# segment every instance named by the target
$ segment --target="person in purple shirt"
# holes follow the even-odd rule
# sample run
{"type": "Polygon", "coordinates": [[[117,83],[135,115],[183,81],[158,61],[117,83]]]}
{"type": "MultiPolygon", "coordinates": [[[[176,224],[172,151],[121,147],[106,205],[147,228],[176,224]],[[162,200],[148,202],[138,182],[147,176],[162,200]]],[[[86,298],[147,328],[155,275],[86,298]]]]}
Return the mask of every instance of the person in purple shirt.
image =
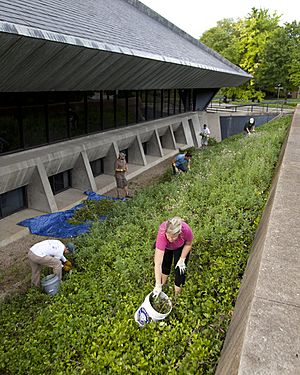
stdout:
{"type": "Polygon", "coordinates": [[[153,296],[158,296],[162,290],[162,286],[166,283],[170,274],[173,260],[174,258],[175,286],[175,295],[181,292],[182,287],[185,282],[185,272],[190,252],[192,247],[193,235],[192,228],[179,217],[174,217],[167,221],[163,222],[159,227],[155,245],[155,254],[154,261],[155,265],[154,269],[155,273],[155,287],[153,290],[153,296]]]}

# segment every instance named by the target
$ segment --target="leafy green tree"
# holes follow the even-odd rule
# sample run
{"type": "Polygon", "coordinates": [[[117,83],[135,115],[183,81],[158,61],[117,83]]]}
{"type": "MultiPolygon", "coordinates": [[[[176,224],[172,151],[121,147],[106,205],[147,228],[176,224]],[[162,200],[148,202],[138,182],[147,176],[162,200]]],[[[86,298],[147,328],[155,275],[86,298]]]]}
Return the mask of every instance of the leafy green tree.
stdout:
{"type": "Polygon", "coordinates": [[[252,8],[251,13],[243,20],[236,25],[239,31],[239,44],[238,44],[241,56],[240,66],[249,73],[254,75],[261,64],[262,58],[267,41],[279,26],[280,17],[275,12],[271,16],[266,9],[260,9],[252,8]]]}
{"type": "Polygon", "coordinates": [[[238,48],[238,40],[239,36],[238,32],[236,28],[236,22],[233,21],[233,19],[224,19],[217,22],[217,26],[210,29],[203,33],[200,39],[200,41],[220,54],[234,64],[239,65],[241,57],[238,48]]]}
{"type": "Polygon", "coordinates": [[[260,65],[255,75],[256,81],[261,89],[272,92],[279,83],[284,88],[285,92],[292,90],[300,85],[299,76],[299,58],[300,26],[296,22],[289,24],[285,24],[285,27],[278,27],[270,37],[265,46],[260,65]]]}
{"type": "Polygon", "coordinates": [[[257,85],[261,89],[265,91],[274,92],[276,86],[279,85],[287,89],[289,85],[289,65],[290,67],[289,49],[290,45],[288,36],[284,28],[279,27],[274,32],[266,43],[264,50],[262,51],[260,63],[255,74],[255,78],[257,85]]]}
{"type": "Polygon", "coordinates": [[[225,95],[229,98],[249,99],[261,101],[266,93],[275,93],[279,84],[287,91],[300,90],[300,23],[295,21],[291,23],[286,23],[284,27],[279,25],[280,17],[276,12],[270,14],[267,9],[259,9],[253,8],[246,18],[235,21],[232,19],[225,19],[218,21],[216,26],[206,31],[199,40],[230,61],[252,75],[254,77],[248,83],[236,88],[222,88],[218,94],[225,95]]]}
{"type": "Polygon", "coordinates": [[[288,70],[289,72],[290,85],[294,88],[300,90],[300,22],[295,21],[286,25],[286,30],[290,38],[290,65],[288,70]]]}

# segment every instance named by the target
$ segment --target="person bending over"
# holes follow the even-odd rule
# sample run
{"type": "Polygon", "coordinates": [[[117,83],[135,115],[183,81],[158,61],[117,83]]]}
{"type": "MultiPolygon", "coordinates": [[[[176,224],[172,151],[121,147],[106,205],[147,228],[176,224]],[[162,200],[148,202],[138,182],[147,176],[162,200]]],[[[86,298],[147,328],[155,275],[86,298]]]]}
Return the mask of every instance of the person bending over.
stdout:
{"type": "Polygon", "coordinates": [[[182,287],[185,283],[186,269],[192,246],[193,236],[192,230],[187,223],[186,223],[179,217],[174,217],[160,224],[158,231],[155,246],[154,266],[155,278],[155,287],[153,290],[153,295],[158,296],[162,290],[163,285],[167,283],[168,278],[171,272],[172,264],[174,260],[175,285],[174,286],[176,295],[181,292],[182,287]]]}

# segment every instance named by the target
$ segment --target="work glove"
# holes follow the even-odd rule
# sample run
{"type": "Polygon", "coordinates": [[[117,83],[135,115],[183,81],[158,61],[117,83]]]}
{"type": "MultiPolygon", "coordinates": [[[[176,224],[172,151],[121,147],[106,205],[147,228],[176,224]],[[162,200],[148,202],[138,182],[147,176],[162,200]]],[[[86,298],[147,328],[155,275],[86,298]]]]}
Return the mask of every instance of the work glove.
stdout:
{"type": "Polygon", "coordinates": [[[159,295],[162,291],[162,284],[156,284],[155,287],[152,292],[153,297],[158,297],[159,295]]]}
{"type": "Polygon", "coordinates": [[[72,268],[72,263],[68,260],[63,264],[63,268],[65,272],[69,272],[72,268]]]}
{"type": "Polygon", "coordinates": [[[179,271],[181,275],[184,274],[186,269],[185,258],[180,258],[178,262],[177,263],[175,268],[177,268],[178,266],[179,270],[179,271]]]}

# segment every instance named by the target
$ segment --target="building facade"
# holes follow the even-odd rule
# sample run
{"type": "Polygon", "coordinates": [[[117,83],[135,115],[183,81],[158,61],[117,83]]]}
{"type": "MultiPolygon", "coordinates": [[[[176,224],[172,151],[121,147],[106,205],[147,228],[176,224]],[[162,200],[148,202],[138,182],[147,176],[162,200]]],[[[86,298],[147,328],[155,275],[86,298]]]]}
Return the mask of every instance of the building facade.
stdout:
{"type": "Polygon", "coordinates": [[[200,128],[198,113],[204,110],[220,87],[240,85],[250,79],[249,75],[202,44],[138,1],[134,0],[91,0],[87,2],[76,0],[46,0],[42,2],[31,0],[0,0],[0,219],[29,208],[41,212],[56,212],[74,203],[86,189],[102,193],[114,187],[113,164],[120,151],[126,152],[131,178],[175,154],[178,150],[193,146],[199,147],[198,135],[200,128]],[[67,190],[72,192],[74,198],[70,200],[65,199],[67,190]]]}

